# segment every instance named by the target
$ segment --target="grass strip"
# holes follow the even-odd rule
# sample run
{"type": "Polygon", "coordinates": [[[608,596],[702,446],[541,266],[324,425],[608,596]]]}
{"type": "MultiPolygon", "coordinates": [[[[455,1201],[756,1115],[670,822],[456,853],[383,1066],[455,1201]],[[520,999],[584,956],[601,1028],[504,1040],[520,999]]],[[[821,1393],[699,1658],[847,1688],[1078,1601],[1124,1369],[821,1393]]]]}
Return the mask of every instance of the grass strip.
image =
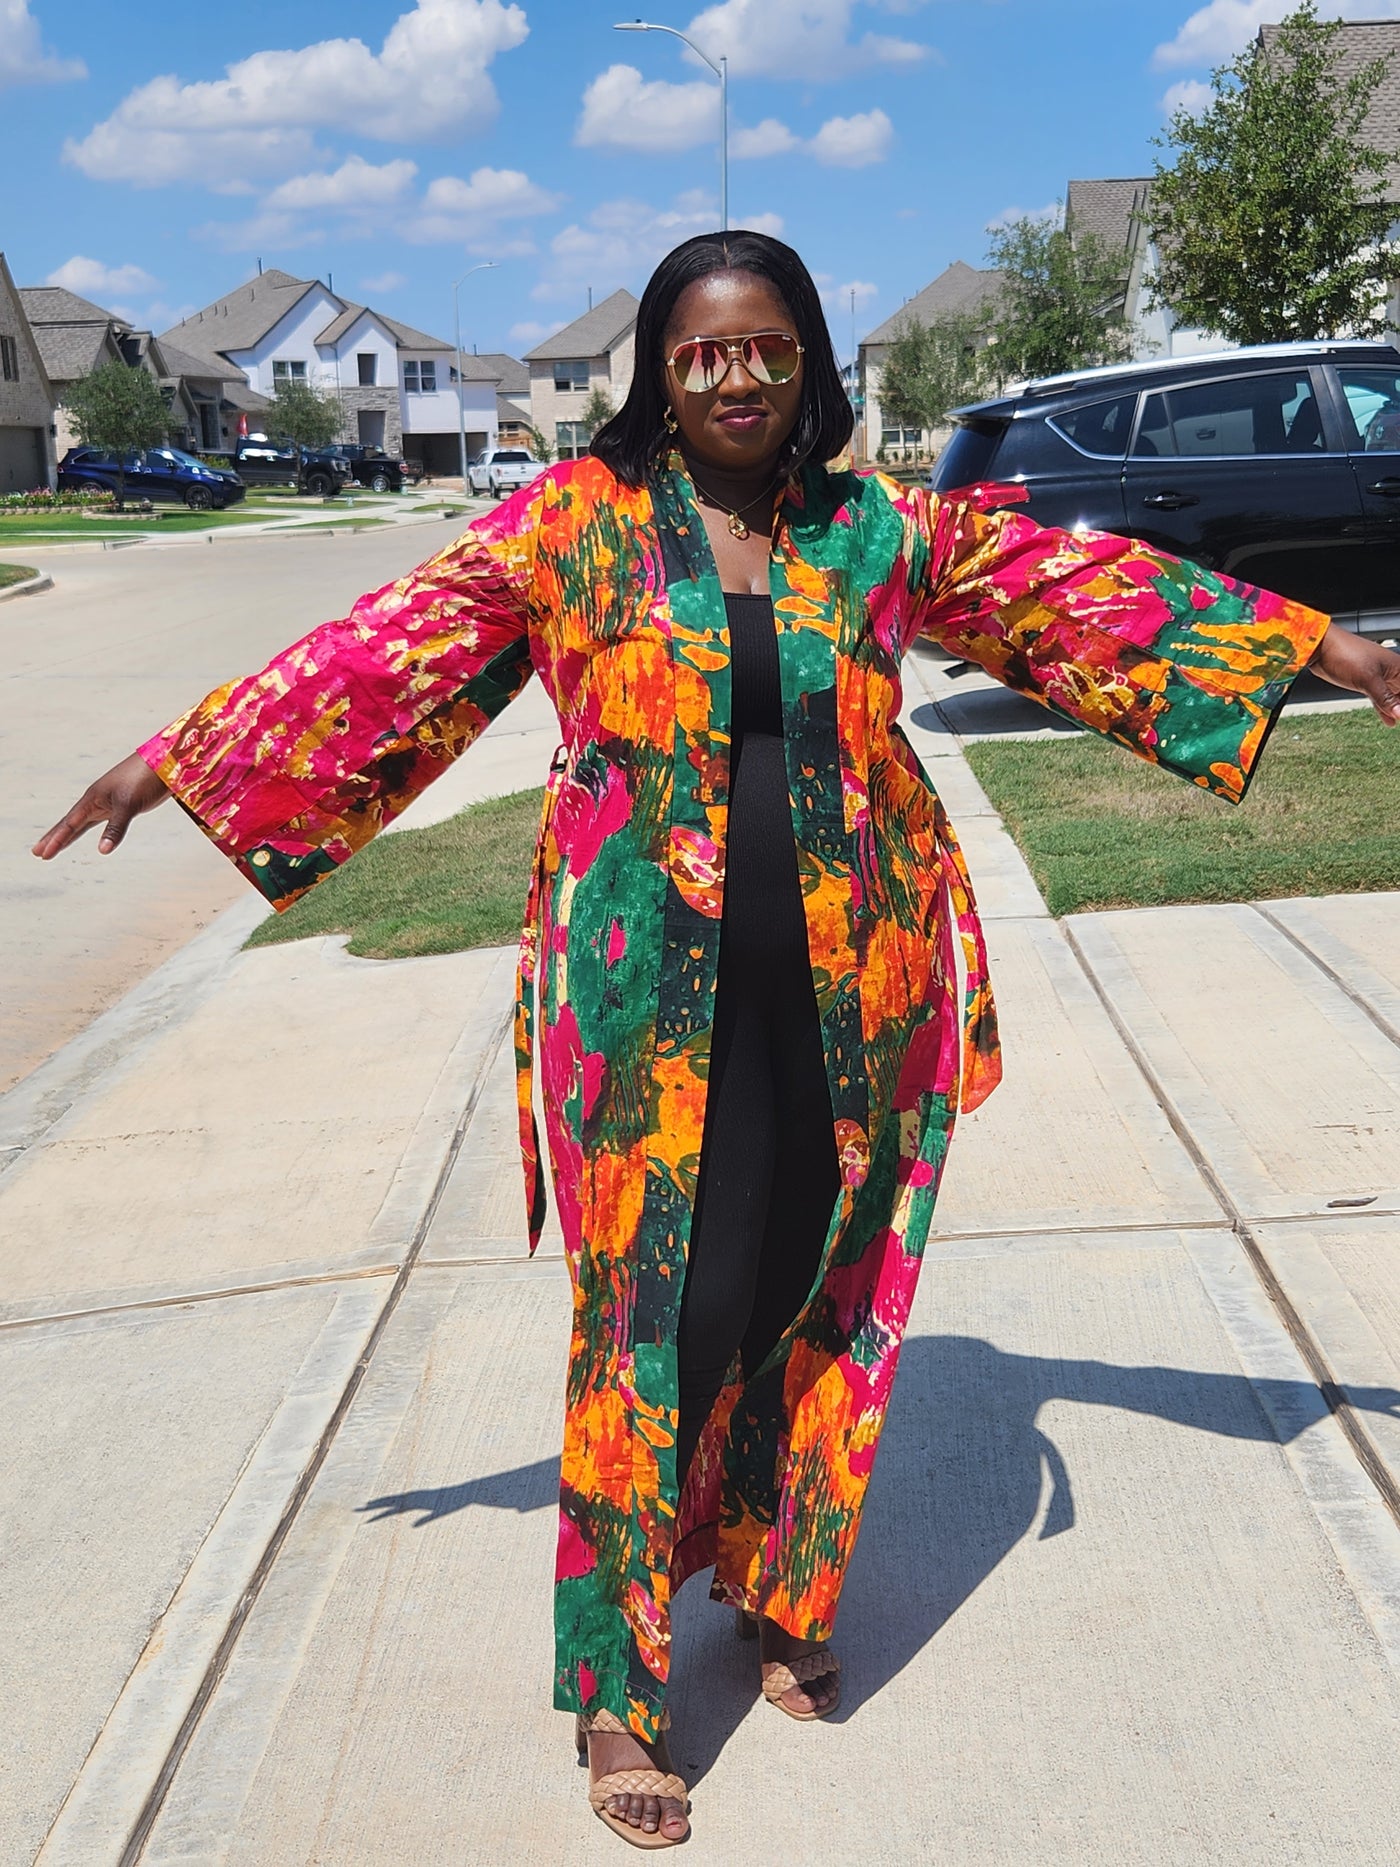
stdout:
{"type": "Polygon", "coordinates": [[[1179,903],[1232,901],[1400,888],[1400,837],[1395,829],[1400,787],[1400,730],[1386,730],[1368,708],[1327,715],[1284,716],[1272,734],[1247,799],[1232,806],[1090,734],[1051,741],[983,741],[967,748],[971,767],[1020,848],[1052,914],[1179,903]]]}
{"type": "Polygon", "coordinates": [[[519,937],[543,793],[538,787],[474,805],[443,823],[382,836],[283,913],[260,924],[246,944],[256,947],[319,935],[349,934],[348,952],[358,956],[391,959],[446,953],[468,948],[509,944],[519,937]]]}
{"type": "Polygon", "coordinates": [[[0,563],[0,588],[27,581],[38,575],[37,571],[31,567],[20,565],[0,563]]]}

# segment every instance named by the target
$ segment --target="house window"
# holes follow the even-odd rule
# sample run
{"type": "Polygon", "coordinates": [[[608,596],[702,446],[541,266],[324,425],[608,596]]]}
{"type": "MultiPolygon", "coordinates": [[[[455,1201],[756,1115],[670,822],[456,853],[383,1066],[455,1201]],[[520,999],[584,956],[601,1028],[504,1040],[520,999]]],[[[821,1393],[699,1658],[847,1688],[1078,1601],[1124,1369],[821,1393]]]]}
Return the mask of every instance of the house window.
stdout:
{"type": "Polygon", "coordinates": [[[897,447],[904,446],[915,447],[921,444],[922,431],[915,428],[884,428],[881,434],[881,445],[888,447],[897,447]]]}
{"type": "Polygon", "coordinates": [[[360,387],[372,387],[376,385],[377,354],[373,353],[357,353],[358,382],[360,387]]]}
{"type": "Polygon", "coordinates": [[[589,387],[589,365],[587,359],[556,360],[553,366],[555,390],[561,392],[586,392],[589,387]]]}
{"type": "Polygon", "coordinates": [[[274,384],[281,382],[305,382],[307,378],[307,367],[305,361],[297,360],[276,359],[273,363],[273,372],[274,384]]]}
{"type": "Polygon", "coordinates": [[[563,460],[581,458],[588,453],[590,438],[589,430],[583,422],[575,421],[556,422],[556,444],[558,459],[563,460]]]}
{"type": "Polygon", "coordinates": [[[0,376],[6,381],[19,381],[17,348],[16,340],[12,337],[0,335],[0,376]]]}
{"type": "Polygon", "coordinates": [[[403,385],[407,394],[428,393],[436,393],[436,366],[434,361],[416,361],[408,360],[403,364],[403,385]]]}

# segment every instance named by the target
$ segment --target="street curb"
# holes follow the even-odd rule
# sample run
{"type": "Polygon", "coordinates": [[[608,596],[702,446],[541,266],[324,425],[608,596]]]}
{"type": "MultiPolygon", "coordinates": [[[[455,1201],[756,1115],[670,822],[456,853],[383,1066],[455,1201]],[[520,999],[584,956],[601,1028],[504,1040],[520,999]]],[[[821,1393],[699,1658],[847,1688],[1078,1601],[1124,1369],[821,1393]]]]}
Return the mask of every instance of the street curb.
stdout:
{"type": "Polygon", "coordinates": [[[189,1016],[219,988],[251,932],[269,910],[260,897],[251,894],[229,908],[86,1027],[0,1097],[0,1178],[52,1129],[99,1079],[131,1060],[146,1044],[189,1016]]]}
{"type": "MultiPolygon", "coordinates": [[[[354,515],[347,515],[334,525],[318,518],[262,529],[256,524],[207,532],[190,532],[165,538],[150,534],[116,539],[64,539],[45,544],[30,544],[23,547],[26,553],[58,551],[70,552],[117,551],[135,548],[151,550],[179,549],[243,539],[358,536],[353,527],[354,515]]],[[[435,511],[379,521],[374,529],[381,537],[396,529],[408,529],[459,519],[464,526],[480,515],[480,511],[464,508],[448,513],[435,511]]],[[[1,598],[47,587],[52,581],[45,575],[43,580],[14,587],[0,594],[1,598]]]]}
{"type": "Polygon", "coordinates": [[[32,578],[0,589],[0,602],[34,594],[53,587],[53,580],[49,574],[42,572],[32,578]]]}

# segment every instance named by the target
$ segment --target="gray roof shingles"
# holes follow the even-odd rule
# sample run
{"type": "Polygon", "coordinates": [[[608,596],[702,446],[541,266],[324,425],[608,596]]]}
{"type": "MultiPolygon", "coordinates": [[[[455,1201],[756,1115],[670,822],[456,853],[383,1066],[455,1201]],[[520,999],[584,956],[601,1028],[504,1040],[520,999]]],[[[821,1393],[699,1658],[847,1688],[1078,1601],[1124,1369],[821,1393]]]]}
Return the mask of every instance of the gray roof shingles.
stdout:
{"type": "MultiPolygon", "coordinates": [[[[1389,199],[1400,203],[1400,20],[1342,21],[1337,46],[1339,74],[1344,80],[1375,59],[1389,58],[1389,68],[1373,97],[1362,133],[1368,142],[1392,156],[1393,163],[1387,179],[1389,199]]],[[[1279,27],[1267,24],[1260,29],[1259,41],[1268,54],[1277,42],[1279,27]]]]}
{"type": "Polygon", "coordinates": [[[1150,177],[1073,180],[1069,181],[1066,202],[1066,219],[1075,230],[1096,234],[1112,252],[1129,253],[1137,237],[1137,219],[1145,208],[1150,187],[1150,177]]]}
{"type": "Polygon", "coordinates": [[[976,309],[998,294],[1003,274],[993,269],[976,269],[959,260],[953,262],[928,285],[910,299],[862,340],[864,346],[890,343],[909,322],[925,323],[951,312],[976,309]]]}
{"type": "Polygon", "coordinates": [[[525,362],[586,358],[603,355],[632,329],[639,309],[639,301],[627,290],[619,289],[583,315],[527,352],[525,362]]]}

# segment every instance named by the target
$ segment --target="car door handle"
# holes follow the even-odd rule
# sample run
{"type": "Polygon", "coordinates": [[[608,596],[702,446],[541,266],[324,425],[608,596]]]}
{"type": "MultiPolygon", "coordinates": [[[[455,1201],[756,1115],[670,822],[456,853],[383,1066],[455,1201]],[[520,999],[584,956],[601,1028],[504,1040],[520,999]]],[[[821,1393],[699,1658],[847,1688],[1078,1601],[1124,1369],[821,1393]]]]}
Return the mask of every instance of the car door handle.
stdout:
{"type": "Polygon", "coordinates": [[[1199,497],[1171,490],[1164,490],[1155,494],[1144,497],[1141,503],[1146,507],[1168,511],[1179,510],[1199,503],[1199,497]]]}
{"type": "Polygon", "coordinates": [[[1395,498],[1400,497],[1400,477],[1386,477],[1372,483],[1365,488],[1366,492],[1386,497],[1395,498]]]}

